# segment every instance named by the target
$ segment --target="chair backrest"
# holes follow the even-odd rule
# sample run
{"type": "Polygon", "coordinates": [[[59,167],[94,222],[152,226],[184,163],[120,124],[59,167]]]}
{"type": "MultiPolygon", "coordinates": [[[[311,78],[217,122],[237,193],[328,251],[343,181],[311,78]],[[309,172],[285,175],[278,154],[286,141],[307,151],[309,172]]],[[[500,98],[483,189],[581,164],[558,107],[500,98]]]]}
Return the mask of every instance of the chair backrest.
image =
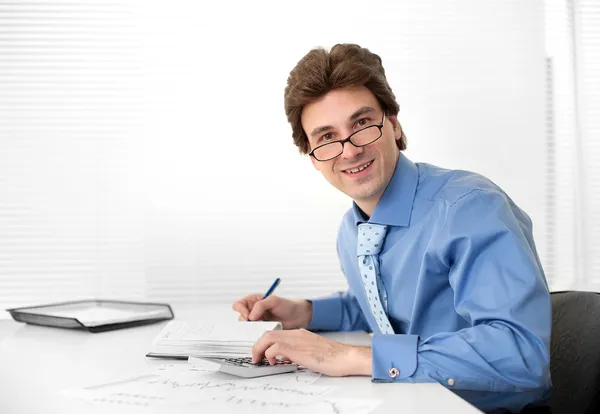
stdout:
{"type": "Polygon", "coordinates": [[[592,292],[574,291],[552,293],[552,309],[551,372],[553,387],[551,398],[552,414],[583,414],[600,412],[600,294],[592,292]]]}

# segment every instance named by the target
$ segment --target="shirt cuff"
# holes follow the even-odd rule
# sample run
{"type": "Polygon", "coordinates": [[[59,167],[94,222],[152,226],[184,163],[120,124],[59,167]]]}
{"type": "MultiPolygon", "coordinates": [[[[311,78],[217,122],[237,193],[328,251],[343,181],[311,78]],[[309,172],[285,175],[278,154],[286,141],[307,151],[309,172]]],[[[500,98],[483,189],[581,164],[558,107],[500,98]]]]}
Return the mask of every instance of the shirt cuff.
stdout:
{"type": "Polygon", "coordinates": [[[340,330],[342,317],[342,303],[341,298],[337,297],[312,300],[312,318],[307,329],[314,331],[336,331],[340,330]]]}
{"type": "Polygon", "coordinates": [[[378,382],[386,382],[402,380],[411,376],[415,373],[417,366],[417,350],[419,335],[387,334],[374,334],[372,342],[372,380],[378,382]]]}

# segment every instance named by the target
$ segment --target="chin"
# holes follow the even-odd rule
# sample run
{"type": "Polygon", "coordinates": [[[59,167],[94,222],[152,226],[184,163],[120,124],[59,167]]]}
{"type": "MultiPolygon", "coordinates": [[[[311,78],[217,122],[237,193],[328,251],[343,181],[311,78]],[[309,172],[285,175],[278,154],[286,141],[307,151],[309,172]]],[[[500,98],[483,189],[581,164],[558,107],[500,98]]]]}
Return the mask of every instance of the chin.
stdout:
{"type": "Polygon", "coordinates": [[[378,193],[377,188],[374,188],[370,186],[366,187],[368,188],[357,188],[349,189],[349,191],[345,191],[346,194],[354,200],[365,200],[373,197],[378,193]]]}

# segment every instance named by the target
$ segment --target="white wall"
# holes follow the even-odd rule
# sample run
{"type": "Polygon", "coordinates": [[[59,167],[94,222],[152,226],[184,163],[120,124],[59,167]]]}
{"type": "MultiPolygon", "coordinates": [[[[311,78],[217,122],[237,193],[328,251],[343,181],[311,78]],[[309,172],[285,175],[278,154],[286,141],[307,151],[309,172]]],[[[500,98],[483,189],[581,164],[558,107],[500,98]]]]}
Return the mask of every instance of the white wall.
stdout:
{"type": "MultiPolygon", "coordinates": [[[[283,278],[278,294],[301,297],[322,294],[345,287],[335,253],[335,238],[340,219],[350,203],[313,170],[309,160],[296,152],[283,110],[283,90],[289,71],[310,48],[355,41],[380,55],[401,107],[400,118],[408,136],[410,159],[481,172],[502,186],[534,219],[536,241],[543,259],[546,251],[546,152],[544,132],[544,62],[543,9],[541,1],[443,1],[301,2],[292,7],[288,2],[228,2],[206,6],[204,2],[153,0],[110,7],[81,1],[77,7],[90,15],[83,31],[101,25],[101,31],[84,41],[72,39],[68,23],[58,27],[56,37],[84,47],[66,49],[52,57],[57,77],[68,80],[44,84],[50,96],[35,112],[26,107],[40,101],[40,88],[34,78],[50,79],[50,72],[39,70],[31,76],[23,75],[22,60],[1,61],[0,89],[0,244],[0,307],[82,295],[117,296],[184,303],[229,301],[249,291],[265,290],[275,276],[283,278]],[[56,62],[89,55],[81,83],[72,75],[82,63],[65,63],[62,70],[56,62]],[[60,290],[39,289],[38,280],[52,280],[60,274],[63,280],[60,290]],[[17,82],[22,86],[8,95],[2,93],[17,82]],[[8,294],[17,287],[21,296],[8,294]]],[[[27,46],[28,61],[42,60],[52,49],[27,46]]],[[[6,43],[17,38],[0,36],[0,54],[9,52],[6,43]]]]}

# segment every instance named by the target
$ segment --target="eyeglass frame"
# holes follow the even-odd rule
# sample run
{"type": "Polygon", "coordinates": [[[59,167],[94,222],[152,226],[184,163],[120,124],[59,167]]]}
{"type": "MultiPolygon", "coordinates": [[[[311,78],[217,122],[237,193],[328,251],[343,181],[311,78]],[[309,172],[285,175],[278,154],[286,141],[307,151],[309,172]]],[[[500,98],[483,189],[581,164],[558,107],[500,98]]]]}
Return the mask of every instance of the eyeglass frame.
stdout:
{"type": "Polygon", "coordinates": [[[323,162],[328,161],[336,158],[340,156],[344,152],[344,148],[345,143],[350,142],[354,146],[358,148],[366,146],[371,144],[377,141],[382,137],[383,133],[382,128],[383,128],[386,115],[384,111],[382,118],[381,124],[373,124],[352,133],[346,139],[329,142],[318,146],[308,153],[308,155],[313,157],[316,161],[323,162]],[[368,143],[363,145],[358,145],[352,142],[351,138],[355,135],[369,128],[373,128],[374,127],[378,128],[380,133],[379,137],[368,143]],[[342,147],[342,151],[334,157],[323,160],[318,159],[314,154],[315,151],[325,146],[330,145],[336,143],[341,143],[342,147]]]}

